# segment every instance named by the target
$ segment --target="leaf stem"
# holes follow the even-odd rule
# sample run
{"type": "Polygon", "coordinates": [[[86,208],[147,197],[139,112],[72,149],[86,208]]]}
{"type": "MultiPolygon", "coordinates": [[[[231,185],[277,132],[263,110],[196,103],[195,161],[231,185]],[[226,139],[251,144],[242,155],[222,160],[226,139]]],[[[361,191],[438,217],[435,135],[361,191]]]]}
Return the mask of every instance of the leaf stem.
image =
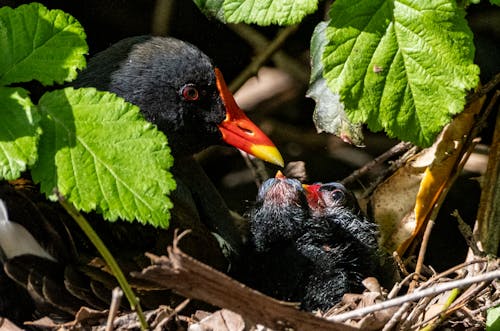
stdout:
{"type": "Polygon", "coordinates": [[[142,330],[148,330],[148,325],[138,300],[118,264],[111,253],[83,215],[75,208],[73,204],[69,202],[56,190],[56,194],[59,202],[68,213],[75,221],[96,248],[106,262],[115,277],[128,300],[132,310],[136,311],[142,330]]]}

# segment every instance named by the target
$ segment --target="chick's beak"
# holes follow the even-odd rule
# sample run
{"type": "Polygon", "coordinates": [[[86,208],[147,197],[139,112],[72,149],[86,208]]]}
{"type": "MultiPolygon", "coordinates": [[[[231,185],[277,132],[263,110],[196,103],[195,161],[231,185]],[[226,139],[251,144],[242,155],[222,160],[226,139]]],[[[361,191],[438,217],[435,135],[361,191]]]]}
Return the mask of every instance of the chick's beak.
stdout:
{"type": "Polygon", "coordinates": [[[219,68],[215,68],[217,88],[226,108],[226,118],[218,127],[222,134],[223,140],[227,143],[256,157],[268,162],[278,165],[282,167],[284,163],[283,159],[278,150],[272,142],[243,112],[236,103],[233,96],[228,89],[219,68]]]}
{"type": "Polygon", "coordinates": [[[315,208],[319,206],[320,201],[319,190],[321,186],[320,184],[313,184],[309,185],[305,184],[302,184],[302,186],[306,195],[307,200],[309,205],[313,208],[315,208]]]}

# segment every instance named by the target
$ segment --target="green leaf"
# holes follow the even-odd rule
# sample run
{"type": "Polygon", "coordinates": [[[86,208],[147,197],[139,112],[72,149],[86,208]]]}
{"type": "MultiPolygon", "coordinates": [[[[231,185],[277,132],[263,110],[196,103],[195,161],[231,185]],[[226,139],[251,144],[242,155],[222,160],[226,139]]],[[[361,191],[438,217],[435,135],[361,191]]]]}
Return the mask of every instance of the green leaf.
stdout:
{"type": "Polygon", "coordinates": [[[496,306],[491,308],[487,310],[486,327],[486,331],[495,331],[500,330],[500,306],[496,306]]]}
{"type": "Polygon", "coordinates": [[[321,60],[327,40],[326,37],[326,28],[329,22],[320,22],[316,27],[312,35],[310,51],[311,51],[311,73],[310,86],[307,92],[307,97],[313,98],[316,102],[313,118],[317,131],[320,133],[324,131],[338,136],[343,140],[349,143],[355,144],[357,146],[363,146],[363,135],[361,125],[351,123],[348,118],[344,110],[344,105],[340,100],[340,95],[330,90],[323,76],[323,65],[321,60]]]}
{"type": "Polygon", "coordinates": [[[39,120],[39,116],[28,95],[27,91],[21,88],[16,88],[0,87],[0,179],[12,180],[18,178],[22,172],[35,163],[37,156],[37,145],[40,133],[40,129],[38,125],[39,120]]]}
{"type": "Polygon", "coordinates": [[[223,5],[224,13],[227,22],[232,23],[252,23],[260,25],[268,25],[272,24],[287,25],[295,24],[301,22],[305,16],[314,12],[317,10],[318,0],[225,0],[223,5]]]}
{"type": "Polygon", "coordinates": [[[49,10],[40,4],[33,3],[28,5],[22,5],[15,9],[8,7],[0,8],[0,85],[5,85],[16,82],[22,82],[37,80],[46,85],[72,80],[76,78],[78,69],[84,68],[86,64],[84,55],[88,51],[83,28],[73,17],[59,10],[49,10]]]}
{"type": "Polygon", "coordinates": [[[194,2],[203,13],[208,17],[210,17],[215,18],[224,23],[226,23],[225,17],[224,16],[224,12],[223,8],[224,0],[193,0],[194,2]]]}
{"type": "Polygon", "coordinates": [[[39,146],[39,161],[32,171],[34,180],[41,183],[41,190],[52,198],[54,187],[79,209],[87,212],[95,209],[110,220],[116,220],[118,217],[129,220],[135,219],[158,226],[168,226],[169,212],[172,204],[166,195],[175,188],[175,182],[168,170],[173,162],[166,138],[154,125],[146,121],[139,112],[139,108],[108,92],[100,92],[92,88],[77,89],[67,88],[44,94],[39,103],[42,117],[41,124],[43,131],[39,146]]]}
{"type": "Polygon", "coordinates": [[[500,6],[500,0],[490,0],[490,3],[494,5],[500,6]]]}
{"type": "Polygon", "coordinates": [[[429,146],[445,124],[451,120],[452,116],[462,111],[464,107],[466,91],[478,85],[479,68],[473,64],[474,48],[472,34],[464,18],[465,12],[456,6],[455,0],[423,1],[364,0],[360,1],[336,0],[330,10],[331,21],[327,29],[328,43],[323,54],[324,74],[330,88],[336,93],[340,93],[350,119],[356,123],[366,122],[372,131],[385,129],[388,134],[421,146],[429,146]]]}

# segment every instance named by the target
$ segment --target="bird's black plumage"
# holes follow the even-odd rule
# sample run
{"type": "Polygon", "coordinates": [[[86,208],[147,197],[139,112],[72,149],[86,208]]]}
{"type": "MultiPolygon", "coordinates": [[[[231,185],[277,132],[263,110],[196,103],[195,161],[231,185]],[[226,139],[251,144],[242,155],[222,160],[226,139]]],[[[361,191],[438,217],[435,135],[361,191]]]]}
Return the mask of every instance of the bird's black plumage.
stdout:
{"type": "Polygon", "coordinates": [[[310,273],[305,283],[305,296],[302,302],[304,309],[310,310],[319,309],[326,310],[342,299],[343,294],[350,292],[355,293],[363,290],[362,280],[369,276],[378,276],[378,269],[379,259],[377,239],[378,234],[377,225],[368,219],[361,211],[354,196],[341,183],[328,183],[320,186],[317,192],[317,201],[310,201],[311,215],[306,222],[304,235],[297,240],[297,248],[311,263],[310,273]]]}
{"type": "MultiPolygon", "coordinates": [[[[178,244],[184,252],[221,270],[226,270],[229,257],[234,257],[242,240],[228,208],[210,180],[192,155],[213,144],[221,144],[230,132],[238,136],[231,141],[241,139],[246,142],[260,144],[267,150],[274,148],[273,159],[282,162],[281,157],[268,138],[255,127],[251,126],[228,92],[221,75],[208,57],[193,45],[173,38],[141,36],[122,40],[91,58],[87,67],[72,84],[75,88],[94,87],[100,90],[113,92],[127,101],[139,106],[143,115],[166,134],[174,159],[174,166],[170,169],[176,180],[177,188],[170,197],[174,204],[169,230],[163,230],[135,223],[120,222],[112,224],[105,222],[97,215],[87,215],[114,255],[126,272],[144,267],[144,251],[165,254],[167,245],[171,244],[175,229],[189,229],[193,231],[178,244]],[[231,248],[225,253],[212,233],[217,233],[231,248]],[[240,121],[230,127],[228,123],[229,111],[240,121]],[[240,128],[244,135],[239,136],[228,128],[240,128]],[[226,137],[221,130],[220,124],[225,124],[226,137]],[[251,141],[253,137],[260,137],[260,141],[251,141]]],[[[86,238],[77,242],[79,251],[75,255],[73,248],[62,244],[55,250],[70,256],[59,258],[54,262],[65,272],[56,277],[28,261],[39,261],[40,257],[32,259],[23,258],[24,263],[18,264],[19,256],[1,259],[8,275],[20,285],[29,290],[31,281],[23,275],[32,275],[33,282],[50,281],[51,287],[63,289],[75,285],[67,277],[66,270],[74,270],[82,275],[87,268],[87,255],[92,258],[96,253],[86,238]]],[[[5,182],[5,190],[0,190],[0,198],[7,202],[12,221],[26,221],[23,225],[31,231],[39,226],[34,218],[22,214],[18,219],[15,210],[24,206],[10,201],[16,189],[5,182]]],[[[39,193],[34,197],[26,196],[27,211],[33,214],[40,211],[35,204],[50,205],[39,193]]],[[[55,308],[49,297],[41,297],[36,300],[38,312],[46,305],[49,309],[55,308]]],[[[73,237],[83,237],[80,229],[62,229],[73,237]]],[[[0,300],[0,314],[6,311],[3,300],[0,300]]],[[[82,287],[72,294],[79,296],[86,290],[82,287]]],[[[55,213],[67,218],[67,214],[59,208],[55,213]]],[[[56,229],[49,218],[49,230],[56,229]]],[[[106,296],[99,295],[107,306],[106,296]]],[[[40,240],[45,236],[34,236],[40,240]]],[[[13,298],[14,306],[18,298],[13,298]]]]}
{"type": "Polygon", "coordinates": [[[223,102],[217,90],[213,63],[206,55],[193,45],[174,38],[142,36],[123,39],[90,59],[87,67],[72,85],[76,87],[95,87],[100,90],[113,92],[130,102],[140,107],[146,119],[157,125],[167,136],[174,156],[190,155],[214,144],[221,143],[221,134],[217,127],[225,118],[226,112],[223,102]],[[199,93],[198,100],[186,100],[183,94],[183,88],[194,86],[199,93]]]}
{"type": "Polygon", "coordinates": [[[307,261],[296,248],[295,241],[303,234],[304,222],[308,215],[307,202],[299,180],[278,176],[264,182],[260,188],[254,205],[247,214],[249,220],[250,234],[251,257],[243,279],[251,286],[278,299],[292,301],[300,301],[302,296],[301,275],[307,272],[307,261]]]}
{"type": "Polygon", "coordinates": [[[341,300],[344,294],[350,292],[359,292],[363,290],[362,280],[369,276],[380,276],[381,269],[380,265],[381,257],[377,241],[378,232],[377,225],[367,218],[360,209],[355,196],[340,183],[317,184],[307,187],[305,193],[299,181],[278,176],[263,183],[259,191],[255,204],[248,213],[250,225],[251,242],[255,251],[252,274],[248,275],[249,283],[265,293],[283,300],[299,301],[304,310],[326,310],[341,300]]]}

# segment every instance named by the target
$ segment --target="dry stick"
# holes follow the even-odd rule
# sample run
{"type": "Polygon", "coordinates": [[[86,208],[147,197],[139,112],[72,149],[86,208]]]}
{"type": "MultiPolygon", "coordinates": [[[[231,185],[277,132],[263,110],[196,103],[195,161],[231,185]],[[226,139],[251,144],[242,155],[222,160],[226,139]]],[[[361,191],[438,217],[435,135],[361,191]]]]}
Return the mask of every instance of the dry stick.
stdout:
{"type": "Polygon", "coordinates": [[[106,324],[105,331],[111,331],[114,329],[113,326],[113,322],[118,312],[119,307],[123,296],[123,291],[118,287],[117,287],[113,289],[112,294],[112,299],[106,324]]]}
{"type": "Polygon", "coordinates": [[[456,288],[462,288],[477,283],[490,281],[500,277],[500,270],[496,270],[482,274],[466,278],[437,285],[426,289],[420,290],[418,289],[412,293],[370,306],[354,310],[350,312],[330,317],[327,319],[338,322],[342,322],[349,319],[362,317],[370,313],[401,305],[407,302],[418,300],[424,297],[438,294],[456,288]]]}
{"type": "Polygon", "coordinates": [[[360,198],[364,198],[368,197],[389,174],[393,173],[400,168],[406,163],[408,159],[415,155],[418,149],[415,145],[414,147],[410,148],[410,149],[398,159],[392,163],[386,171],[384,171],[373,181],[370,184],[364,191],[360,198]]]}
{"type": "Polygon", "coordinates": [[[432,319],[435,319],[433,323],[428,324],[427,326],[422,329],[422,331],[431,331],[433,330],[446,319],[448,315],[447,312],[448,309],[451,305],[456,299],[457,298],[460,291],[460,290],[456,288],[451,291],[451,292],[442,308],[440,313],[436,314],[438,316],[432,316],[432,319]],[[436,319],[435,320],[436,317],[440,317],[436,319]]]}
{"type": "MultiPolygon", "coordinates": [[[[418,290],[424,289],[433,284],[438,280],[451,274],[459,270],[467,267],[472,264],[484,263],[489,260],[483,257],[482,259],[467,261],[451,268],[430,278],[429,280],[424,283],[422,283],[418,290]]],[[[394,315],[389,321],[386,325],[390,326],[384,327],[384,331],[390,330],[399,320],[399,317],[402,316],[405,311],[407,311],[410,305],[409,303],[405,303],[394,315]]],[[[402,283],[407,282],[414,276],[411,274],[404,279],[402,283]]],[[[416,309],[419,307],[416,307],[411,314],[415,315],[417,313],[416,309]]],[[[408,316],[406,320],[410,320],[410,316],[408,316]]],[[[405,326],[409,323],[404,323],[405,326]]],[[[388,298],[392,298],[389,295],[388,298]]]]}
{"type": "MultiPolygon", "coordinates": [[[[489,158],[486,172],[484,176],[483,187],[480,200],[478,213],[474,231],[482,245],[482,249],[487,253],[496,253],[500,240],[500,236],[497,230],[500,226],[498,223],[498,216],[494,217],[500,208],[498,196],[498,188],[500,180],[499,168],[500,168],[499,160],[500,154],[500,110],[496,117],[496,122],[494,125],[493,141],[490,147],[489,158]]],[[[497,90],[486,109],[493,109],[494,104],[496,103],[500,95],[500,91],[497,90]]]]}
{"type": "Polygon", "coordinates": [[[409,150],[413,145],[408,142],[400,142],[385,152],[366,164],[361,168],[351,173],[348,177],[344,178],[341,182],[344,186],[356,180],[380,164],[393,157],[409,150]]]}
{"type": "Polygon", "coordinates": [[[497,73],[491,80],[482,87],[480,88],[474,93],[467,98],[467,103],[471,103],[475,101],[492,90],[499,84],[500,84],[500,73],[497,73]]]}
{"type": "Polygon", "coordinates": [[[411,306],[411,302],[407,302],[402,305],[385,325],[382,331],[388,331],[392,329],[399,321],[403,315],[409,308],[411,306]]]}
{"type": "MultiPolygon", "coordinates": [[[[287,72],[300,82],[307,83],[309,80],[309,68],[304,68],[304,63],[301,62],[290,56],[283,50],[278,50],[271,58],[276,66],[287,72]]],[[[227,27],[236,33],[249,44],[253,47],[256,52],[258,52],[269,47],[270,42],[266,37],[250,26],[246,24],[227,24],[227,27]]]]}
{"type": "Polygon", "coordinates": [[[468,246],[471,250],[475,256],[479,256],[482,257],[486,256],[485,252],[481,251],[481,250],[478,246],[476,241],[474,238],[472,230],[468,224],[463,220],[458,210],[456,209],[450,214],[453,216],[457,219],[458,224],[458,228],[460,232],[464,238],[468,246]]]}
{"type": "Polygon", "coordinates": [[[259,68],[281,47],[288,37],[292,34],[298,29],[298,25],[292,25],[280,31],[275,38],[269,45],[269,46],[256,56],[252,61],[231,83],[228,89],[233,92],[240,88],[248,79],[257,74],[259,68]]]}

